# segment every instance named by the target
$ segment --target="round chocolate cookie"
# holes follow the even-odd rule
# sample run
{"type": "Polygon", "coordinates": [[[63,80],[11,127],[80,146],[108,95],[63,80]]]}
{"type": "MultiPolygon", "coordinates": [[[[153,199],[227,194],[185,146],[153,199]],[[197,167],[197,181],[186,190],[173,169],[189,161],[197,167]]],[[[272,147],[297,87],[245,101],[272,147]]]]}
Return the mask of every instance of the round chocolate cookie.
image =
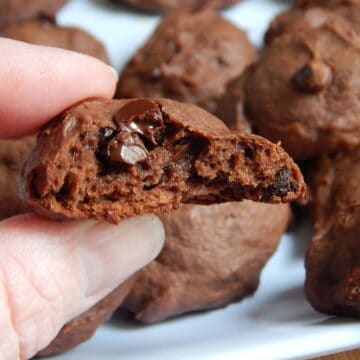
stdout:
{"type": "Polygon", "coordinates": [[[300,170],[281,147],[255,135],[230,131],[223,122],[200,108],[164,99],[104,100],[96,99],[77,104],[42,129],[37,138],[37,144],[30,156],[24,170],[21,189],[23,198],[35,210],[46,216],[58,218],[91,218],[116,223],[124,218],[149,213],[169,212],[178,208],[180,203],[212,204],[246,199],[271,203],[286,202],[303,197],[306,189],[300,170]]]}
{"type": "Polygon", "coordinates": [[[171,98],[183,102],[197,105],[213,113],[217,110],[217,100],[224,94],[227,83],[241,73],[247,65],[255,61],[257,54],[255,49],[248,41],[245,33],[226,20],[221,18],[217,13],[209,10],[192,13],[182,12],[166,16],[162,21],[146,44],[137,52],[124,69],[119,80],[116,97],[119,98],[158,97],[171,98]]]}
{"type": "Polygon", "coordinates": [[[168,12],[176,10],[195,10],[200,9],[205,7],[218,8],[223,8],[234,4],[239,2],[241,0],[176,0],[113,0],[113,2],[123,3],[131,7],[142,11],[159,12],[168,12]]]}
{"type": "Polygon", "coordinates": [[[319,311],[334,315],[343,315],[360,317],[360,186],[360,149],[359,147],[350,152],[339,153],[334,157],[323,157],[315,166],[315,174],[311,184],[313,200],[313,209],[315,220],[315,233],[310,243],[306,259],[306,294],[313,307],[319,311]]]}
{"type": "Polygon", "coordinates": [[[0,27],[22,20],[36,17],[41,16],[52,19],[54,18],[56,13],[68,0],[0,0],[0,27]]]}
{"type": "Polygon", "coordinates": [[[18,140],[0,140],[0,220],[26,212],[28,207],[20,200],[18,190],[18,179],[20,172],[20,170],[31,150],[35,144],[35,137],[28,137],[18,140]]]}
{"type": "Polygon", "coordinates": [[[139,273],[134,287],[123,305],[133,312],[137,320],[147,323],[157,322],[173,316],[192,311],[214,308],[224,306],[231,302],[239,300],[255,292],[258,286],[261,270],[276,249],[280,238],[287,226],[290,218],[290,207],[286,205],[271,205],[245,201],[244,202],[205,206],[184,205],[174,213],[160,216],[166,228],[165,246],[158,258],[151,263],[139,273]]]}
{"type": "Polygon", "coordinates": [[[57,47],[82,53],[95,57],[107,63],[109,62],[109,60],[104,46],[90,34],[78,28],[72,27],[65,27],[59,26],[51,22],[44,20],[26,20],[26,21],[5,27],[4,29],[0,30],[0,36],[37,45],[41,45],[57,47]]]}
{"type": "MultiPolygon", "coordinates": [[[[360,68],[358,48],[360,33],[356,32],[353,23],[342,17],[335,17],[329,21],[324,21],[321,26],[310,28],[304,27],[304,31],[289,32],[278,37],[268,46],[259,62],[251,68],[246,80],[244,105],[247,118],[259,134],[275,142],[281,141],[283,147],[297,160],[301,160],[336,151],[341,148],[349,148],[360,143],[360,102],[357,95],[360,90],[360,68]]],[[[353,6],[352,12],[360,13],[360,7],[353,6]]]]}

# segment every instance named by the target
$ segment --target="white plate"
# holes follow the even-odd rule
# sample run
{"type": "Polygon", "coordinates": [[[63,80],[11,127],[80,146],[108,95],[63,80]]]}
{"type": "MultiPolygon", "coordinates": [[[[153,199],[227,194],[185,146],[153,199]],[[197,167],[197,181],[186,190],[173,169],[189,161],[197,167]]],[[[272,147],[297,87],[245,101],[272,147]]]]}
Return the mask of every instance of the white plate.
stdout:
{"type": "MultiPolygon", "coordinates": [[[[304,274],[303,259],[306,243],[310,236],[310,227],[307,222],[297,227],[295,232],[285,235],[278,251],[265,268],[261,280],[261,285],[255,296],[223,309],[186,316],[152,326],[143,326],[124,320],[110,323],[100,328],[92,340],[70,352],[55,358],[60,360],[123,359],[169,360],[188,359],[285,359],[304,358],[360,346],[360,324],[354,320],[335,319],[315,313],[306,301],[303,291],[304,274]]],[[[60,13],[60,23],[81,26],[94,34],[106,44],[113,64],[116,68],[120,68],[151,33],[159,17],[129,12],[111,5],[105,0],[72,0],[60,13]]],[[[226,17],[247,30],[250,38],[256,45],[260,45],[263,34],[270,20],[275,14],[290,4],[284,0],[246,0],[223,13],[226,17]]]]}

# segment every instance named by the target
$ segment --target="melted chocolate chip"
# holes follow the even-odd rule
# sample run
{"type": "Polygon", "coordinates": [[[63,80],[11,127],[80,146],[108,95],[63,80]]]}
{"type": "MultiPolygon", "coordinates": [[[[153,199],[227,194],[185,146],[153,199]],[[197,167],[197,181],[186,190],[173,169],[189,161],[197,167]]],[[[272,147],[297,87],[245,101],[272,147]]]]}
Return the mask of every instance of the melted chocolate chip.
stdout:
{"type": "Polygon", "coordinates": [[[140,162],[146,160],[148,152],[143,143],[137,134],[124,132],[126,133],[119,133],[107,143],[103,147],[100,152],[100,155],[105,158],[108,163],[112,165],[123,165],[121,164],[135,165],[140,162]]]}
{"type": "Polygon", "coordinates": [[[99,130],[99,140],[102,146],[103,144],[101,143],[103,143],[110,140],[111,138],[115,136],[117,132],[115,129],[108,127],[104,127],[99,130]]]}
{"type": "Polygon", "coordinates": [[[147,159],[149,153],[145,144],[151,147],[158,145],[158,141],[163,131],[164,124],[163,115],[159,106],[155,102],[148,100],[135,100],[129,102],[119,110],[115,117],[114,121],[118,129],[107,127],[100,129],[99,138],[99,146],[97,152],[100,161],[104,161],[111,167],[117,167],[125,164],[130,165],[134,165],[147,159]]]}
{"type": "Polygon", "coordinates": [[[312,60],[297,71],[294,78],[295,84],[300,90],[306,93],[313,93],[320,92],[331,84],[332,80],[332,72],[330,68],[326,64],[321,61],[317,60],[312,60]]]}
{"type": "Polygon", "coordinates": [[[164,124],[163,115],[159,106],[154,102],[149,100],[139,99],[140,100],[135,100],[128,103],[118,111],[115,117],[115,122],[118,126],[120,131],[125,131],[131,133],[137,133],[143,137],[153,146],[158,145],[158,138],[161,132],[161,129],[164,124]]]}

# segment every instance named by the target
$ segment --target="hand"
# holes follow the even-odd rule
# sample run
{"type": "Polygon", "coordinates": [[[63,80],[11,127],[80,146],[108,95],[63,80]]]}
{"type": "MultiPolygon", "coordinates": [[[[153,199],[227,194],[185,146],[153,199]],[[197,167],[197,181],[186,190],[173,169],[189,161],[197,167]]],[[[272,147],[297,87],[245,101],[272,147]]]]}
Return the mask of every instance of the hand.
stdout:
{"type": "MultiPolygon", "coordinates": [[[[148,263],[159,253],[165,238],[162,223],[154,216],[146,216],[127,220],[116,226],[87,221],[53,222],[31,214],[8,219],[0,223],[0,359],[28,359],[49,344],[65,323],[84,312],[108,294],[133,273],[148,263]]],[[[0,138],[10,138],[24,135],[31,132],[74,103],[89,97],[112,97],[117,78],[112,69],[98,60],[79,54],[62,50],[25,44],[0,38],[0,138]]]]}

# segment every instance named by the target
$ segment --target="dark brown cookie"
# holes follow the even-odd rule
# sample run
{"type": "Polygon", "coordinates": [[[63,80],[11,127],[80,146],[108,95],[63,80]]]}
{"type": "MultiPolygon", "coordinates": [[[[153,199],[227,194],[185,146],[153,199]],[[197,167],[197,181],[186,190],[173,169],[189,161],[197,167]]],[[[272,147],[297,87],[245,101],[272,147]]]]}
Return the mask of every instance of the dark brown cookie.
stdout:
{"type": "Polygon", "coordinates": [[[313,208],[315,220],[315,233],[311,241],[306,258],[306,294],[313,307],[322,312],[335,315],[344,315],[360,317],[360,186],[360,147],[348,153],[340,153],[333,158],[327,157],[322,158],[315,167],[316,171],[312,184],[313,208]]]}
{"type": "Polygon", "coordinates": [[[185,205],[173,213],[160,216],[166,228],[166,239],[165,246],[158,258],[140,272],[135,285],[125,302],[124,306],[133,312],[137,320],[148,323],[164,320],[169,317],[187,312],[224,306],[233,301],[238,301],[254,292],[258,286],[260,272],[267,261],[276,249],[280,238],[288,224],[290,216],[290,208],[287,204],[273,205],[245,201],[240,203],[231,203],[207,206],[185,205]]]}
{"type": "MultiPolygon", "coordinates": [[[[247,117],[259,134],[275,142],[281,141],[283,147],[297,160],[301,160],[336,151],[342,148],[349,148],[360,144],[360,126],[358,121],[360,114],[360,102],[357,95],[360,90],[360,84],[357,80],[360,76],[359,50],[360,34],[356,32],[352,22],[348,21],[343,17],[337,17],[329,21],[325,21],[320,26],[301,31],[289,32],[278,37],[268,46],[259,62],[252,67],[245,84],[245,109],[247,117]]],[[[360,7],[354,5],[352,11],[360,15],[360,7]]]]}
{"type": "Polygon", "coordinates": [[[54,18],[56,13],[68,0],[0,0],[0,28],[3,26],[22,20],[36,17],[41,16],[52,19],[54,18]]]}
{"type": "Polygon", "coordinates": [[[19,198],[18,189],[18,179],[21,167],[35,144],[35,139],[32,137],[28,137],[20,140],[0,140],[0,220],[15,215],[26,212],[27,208],[19,198]]]}
{"type": "Polygon", "coordinates": [[[111,0],[114,2],[122,3],[127,5],[131,7],[142,11],[159,12],[166,12],[182,10],[196,10],[204,7],[208,7],[220,9],[240,2],[240,0],[180,0],[182,1],[176,0],[111,0]]]}
{"type": "Polygon", "coordinates": [[[1,30],[0,31],[0,36],[9,38],[38,45],[43,45],[56,47],[83,53],[97,58],[109,64],[109,60],[104,46],[90,34],[78,28],[72,27],[62,27],[45,20],[28,20],[7,27],[1,30]]]}
{"type": "Polygon", "coordinates": [[[122,73],[119,80],[116,97],[121,98],[164,97],[199,106],[213,113],[216,111],[217,100],[224,94],[227,83],[242,72],[246,66],[255,61],[257,54],[255,49],[248,41],[245,33],[213,11],[201,11],[193,13],[182,12],[169,15],[164,18],[152,36],[130,61],[122,73]]]}
{"type": "Polygon", "coordinates": [[[126,217],[155,212],[168,212],[177,208],[181,202],[188,203],[210,204],[247,199],[274,203],[290,201],[304,196],[305,186],[299,169],[281,147],[255,135],[231,132],[220,120],[200,108],[164,99],[98,100],[86,101],[68,110],[40,132],[36,147],[27,162],[22,179],[22,196],[34,209],[45,215],[60,218],[95,218],[115,223],[126,217]]]}
{"type": "Polygon", "coordinates": [[[113,313],[121,304],[133,286],[135,278],[131,278],[116,289],[96,305],[86,312],[65,325],[55,339],[43,350],[36,355],[41,356],[47,356],[69,350],[91,338],[99,327],[101,325],[111,317],[113,313]]]}

